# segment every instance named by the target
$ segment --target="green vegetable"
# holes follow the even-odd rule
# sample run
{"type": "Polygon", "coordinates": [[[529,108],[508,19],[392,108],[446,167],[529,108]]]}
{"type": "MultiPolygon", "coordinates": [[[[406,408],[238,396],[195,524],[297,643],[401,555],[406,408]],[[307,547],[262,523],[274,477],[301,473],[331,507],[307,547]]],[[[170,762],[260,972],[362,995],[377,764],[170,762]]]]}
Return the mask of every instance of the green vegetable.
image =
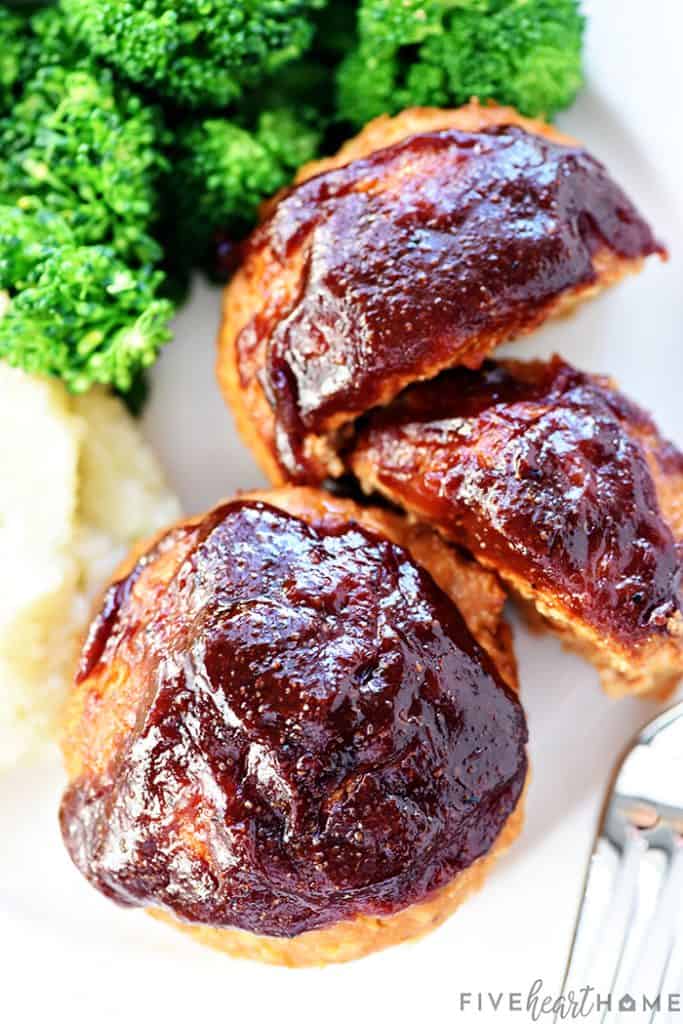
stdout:
{"type": "Polygon", "coordinates": [[[93,57],[75,36],[66,23],[63,12],[57,6],[50,6],[34,13],[29,20],[29,32],[26,44],[22,77],[25,82],[33,77],[39,68],[54,66],[72,69],[83,67],[91,70],[95,67],[93,57]]]}
{"type": "Polygon", "coordinates": [[[205,262],[213,235],[218,230],[230,230],[238,237],[245,233],[254,221],[260,202],[288,182],[299,165],[314,157],[321,135],[315,124],[315,113],[311,110],[284,107],[260,112],[253,132],[226,118],[210,118],[186,125],[178,132],[179,154],[174,164],[173,186],[176,197],[174,208],[178,235],[175,243],[195,262],[205,262]]]}
{"type": "Polygon", "coordinates": [[[71,390],[81,393],[95,383],[108,383],[124,393],[134,384],[140,371],[154,362],[162,345],[171,338],[168,323],[173,311],[170,302],[157,297],[162,275],[147,267],[134,272],[109,248],[101,246],[67,246],[56,249],[34,268],[27,286],[10,300],[0,320],[0,358],[31,373],[60,376],[71,390]]]}
{"type": "Polygon", "coordinates": [[[325,0],[60,0],[74,34],[98,57],[114,68],[122,77],[154,91],[181,106],[225,106],[286,64],[300,56],[310,45],[314,31],[313,14],[325,4],[325,0]]]}
{"type": "Polygon", "coordinates": [[[512,104],[526,114],[551,116],[571,102],[582,83],[581,50],[583,21],[577,0],[378,0],[361,0],[358,25],[359,44],[345,59],[338,73],[340,115],[359,126],[383,112],[394,113],[410,105],[458,106],[473,97],[512,104]]]}
{"type": "Polygon", "coordinates": [[[20,80],[25,58],[27,42],[27,33],[25,27],[25,20],[4,8],[0,8],[0,113],[10,108],[15,88],[20,80]]]}
{"type": "Polygon", "coordinates": [[[148,231],[158,212],[156,181],[165,164],[159,146],[163,136],[158,112],[144,104],[140,98],[116,87],[109,72],[52,66],[41,68],[26,85],[23,94],[7,116],[0,120],[0,203],[35,203],[61,214],[70,225],[79,244],[109,244],[123,257],[144,262],[159,259],[160,249],[148,231]]]}
{"type": "MultiPolygon", "coordinates": [[[[63,247],[72,247],[75,243],[73,232],[63,217],[37,205],[32,210],[18,206],[0,205],[0,290],[7,293],[13,293],[27,288],[38,266],[54,252],[63,247]]],[[[30,203],[23,206],[30,207],[30,203]]]]}
{"type": "Polygon", "coordinates": [[[104,382],[123,392],[137,385],[142,371],[154,361],[162,344],[168,340],[172,304],[160,295],[165,278],[158,266],[163,252],[155,236],[160,207],[160,179],[168,164],[163,149],[168,140],[160,110],[116,82],[110,70],[96,66],[83,47],[75,43],[58,7],[22,19],[24,44],[18,56],[19,73],[12,88],[12,100],[0,122],[0,358],[33,373],[58,375],[75,392],[104,382]]]}

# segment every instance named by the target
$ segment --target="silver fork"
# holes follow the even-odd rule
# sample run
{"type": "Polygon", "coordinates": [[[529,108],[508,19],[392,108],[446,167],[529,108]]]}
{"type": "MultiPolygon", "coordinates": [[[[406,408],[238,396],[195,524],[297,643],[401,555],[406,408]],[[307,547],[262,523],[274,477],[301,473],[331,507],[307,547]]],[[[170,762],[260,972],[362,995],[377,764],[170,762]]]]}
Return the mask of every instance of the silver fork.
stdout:
{"type": "MultiPolygon", "coordinates": [[[[681,918],[683,883],[683,702],[659,715],[640,732],[619,767],[602,815],[601,825],[589,865],[563,987],[564,1007],[570,993],[592,986],[593,1020],[597,1022],[676,1021],[683,1024],[683,997],[679,1011],[669,1000],[672,993],[679,993],[683,974],[683,922],[681,918]]],[[[557,1012],[554,1020],[574,1019],[557,1012]]]]}

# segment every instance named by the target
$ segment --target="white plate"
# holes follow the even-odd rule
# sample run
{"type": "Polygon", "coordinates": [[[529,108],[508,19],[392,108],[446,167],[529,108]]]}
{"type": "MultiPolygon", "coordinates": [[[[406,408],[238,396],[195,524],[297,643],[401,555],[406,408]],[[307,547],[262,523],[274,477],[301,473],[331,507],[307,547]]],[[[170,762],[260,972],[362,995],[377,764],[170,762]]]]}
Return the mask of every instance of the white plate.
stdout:
{"type": "MultiPolygon", "coordinates": [[[[140,912],[120,910],[84,884],[63,853],[55,821],[63,773],[56,755],[0,778],[0,1020],[69,1022],[229,1020],[406,1021],[429,1015],[482,1023],[530,1019],[508,1008],[460,1011],[460,992],[524,992],[539,977],[548,993],[558,991],[586,859],[603,790],[613,760],[633,731],[655,711],[651,704],[629,700],[614,704],[601,694],[593,671],[548,637],[532,638],[516,623],[523,695],[530,721],[533,776],[525,832],[483,890],[431,937],[349,965],[317,971],[292,972],[234,961],[201,948],[140,912]]],[[[641,207],[673,252],[668,266],[651,263],[641,275],[515,348],[517,355],[558,351],[583,368],[612,372],[629,393],[655,412],[663,430],[683,446],[683,204],[680,193],[683,146],[681,127],[683,10],[679,0],[594,0],[588,40],[588,89],[560,124],[600,156],[641,207]]],[[[202,510],[227,493],[262,482],[219,397],[213,376],[214,340],[219,304],[218,292],[198,284],[191,304],[178,316],[176,341],[166,350],[154,374],[154,388],[145,426],[189,512],[202,510]]]]}

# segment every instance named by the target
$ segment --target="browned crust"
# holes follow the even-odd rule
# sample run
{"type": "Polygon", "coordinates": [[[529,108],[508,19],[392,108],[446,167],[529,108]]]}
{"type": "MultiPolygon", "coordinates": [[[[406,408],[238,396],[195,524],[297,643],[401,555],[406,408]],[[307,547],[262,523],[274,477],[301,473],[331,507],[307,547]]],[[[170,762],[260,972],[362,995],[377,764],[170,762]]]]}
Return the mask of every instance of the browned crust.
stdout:
{"type": "MultiPolygon", "coordinates": [[[[552,591],[536,588],[522,575],[509,568],[500,567],[487,559],[485,553],[479,552],[476,557],[481,564],[498,573],[520,602],[527,618],[533,626],[545,625],[557,634],[565,646],[583,656],[595,665],[605,692],[611,697],[640,696],[668,699],[683,675],[683,619],[678,612],[668,623],[669,636],[655,636],[636,650],[618,645],[613,639],[606,637],[578,615],[567,610],[552,591]]],[[[654,482],[662,515],[677,541],[683,542],[683,462],[669,465],[663,464],[657,453],[661,450],[661,439],[650,431],[639,432],[634,428],[630,432],[644,447],[654,482]]],[[[424,509],[410,502],[382,482],[379,466],[363,446],[349,457],[349,464],[364,490],[380,494],[404,508],[411,519],[426,521],[424,509]]],[[[434,521],[432,525],[449,541],[455,537],[444,524],[434,521]]]]}
{"type": "Polygon", "coordinates": [[[240,333],[261,305],[261,291],[257,277],[241,266],[224,292],[222,319],[218,340],[218,349],[216,365],[217,378],[224,398],[232,412],[238,431],[268,480],[276,486],[287,482],[287,476],[280,465],[276,455],[274,414],[255,374],[244,386],[240,378],[236,342],[240,333]]]}
{"type": "MultiPolygon", "coordinates": [[[[295,287],[298,274],[297,259],[292,260],[285,275],[258,251],[239,269],[225,291],[222,320],[218,337],[217,374],[220,387],[241,435],[269,480],[276,485],[287,482],[287,474],[280,465],[276,455],[274,414],[257,377],[265,365],[265,343],[255,351],[250,365],[242,368],[249,377],[244,384],[240,378],[236,343],[241,331],[261,309],[266,295],[268,305],[284,303],[289,289],[295,287]]],[[[474,131],[498,124],[518,124],[526,130],[561,143],[573,144],[574,140],[542,121],[523,117],[511,107],[483,106],[473,101],[458,109],[411,108],[394,117],[383,116],[371,122],[333,157],[305,165],[296,177],[298,182],[362,157],[416,134],[443,129],[474,131]]],[[[623,259],[608,249],[597,250],[593,260],[597,281],[566,292],[550,303],[516,337],[532,332],[545,320],[568,314],[579,303],[642,268],[643,259],[623,259]]],[[[336,453],[338,432],[354,415],[338,414],[330,424],[326,434],[309,436],[305,442],[305,452],[319,468],[320,477],[341,475],[343,467],[336,453]]],[[[389,381],[377,404],[387,404],[403,388],[418,379],[414,376],[389,381]]],[[[419,379],[429,379],[453,363],[449,361],[426,368],[419,379]]],[[[490,335],[487,351],[508,337],[490,335]]],[[[471,342],[471,351],[480,351],[482,338],[478,337],[471,342]]],[[[477,365],[465,353],[460,361],[466,365],[477,365]]],[[[264,204],[264,213],[273,205],[264,204]]]]}
{"type": "Polygon", "coordinates": [[[335,155],[305,164],[296,175],[295,182],[299,183],[319,174],[337,168],[357,159],[362,159],[378,149],[385,148],[416,134],[453,129],[466,132],[474,132],[499,125],[516,124],[531,133],[543,136],[560,144],[575,145],[577,141],[543,120],[524,117],[514,107],[491,104],[482,105],[474,98],[470,103],[452,110],[429,107],[417,107],[409,108],[394,116],[382,115],[367,123],[359,134],[346,142],[335,155]]]}
{"type": "Polygon", "coordinates": [[[603,689],[611,697],[637,696],[665,700],[671,696],[683,675],[683,621],[678,614],[671,626],[671,635],[662,639],[654,638],[638,651],[626,650],[605,639],[582,619],[567,612],[551,594],[540,594],[522,578],[506,572],[504,578],[523,605],[537,613],[541,622],[557,634],[564,646],[589,660],[597,669],[603,689]]]}
{"type": "Polygon", "coordinates": [[[270,937],[233,929],[221,929],[180,923],[165,912],[148,911],[155,917],[179,928],[193,939],[229,955],[287,967],[323,966],[357,959],[379,951],[389,946],[420,938],[440,925],[473,893],[481,887],[495,863],[517,837],[523,825],[525,796],[524,792],[490,851],[456,876],[450,883],[435,892],[426,900],[408,907],[398,913],[384,917],[365,915],[318,930],[303,933],[293,938],[270,937]]]}
{"type": "MultiPolygon", "coordinates": [[[[490,655],[505,682],[516,691],[518,683],[510,630],[501,618],[506,595],[494,575],[458,553],[428,528],[385,510],[364,507],[313,488],[288,486],[275,491],[263,490],[240,493],[236,500],[264,501],[311,524],[353,521],[404,547],[456,603],[476,640],[490,655]]],[[[289,966],[319,965],[361,957],[392,944],[418,937],[440,924],[473,891],[480,887],[490,868],[519,833],[524,815],[522,796],[491,851],[426,900],[387,917],[366,915],[292,938],[273,938],[239,930],[182,924],[166,912],[151,909],[149,913],[186,931],[191,937],[231,955],[289,966]]],[[[99,668],[72,690],[64,722],[62,743],[68,775],[73,779],[88,773],[104,773],[130,726],[131,711],[142,696],[142,683],[118,660],[103,669],[99,668]]],[[[154,599],[155,589],[171,578],[193,537],[177,533],[178,540],[143,570],[130,595],[142,607],[154,599]]],[[[170,531],[165,530],[135,547],[115,573],[112,582],[128,575],[140,557],[170,531]]],[[[198,523],[204,516],[197,516],[176,525],[181,527],[198,523]]]]}

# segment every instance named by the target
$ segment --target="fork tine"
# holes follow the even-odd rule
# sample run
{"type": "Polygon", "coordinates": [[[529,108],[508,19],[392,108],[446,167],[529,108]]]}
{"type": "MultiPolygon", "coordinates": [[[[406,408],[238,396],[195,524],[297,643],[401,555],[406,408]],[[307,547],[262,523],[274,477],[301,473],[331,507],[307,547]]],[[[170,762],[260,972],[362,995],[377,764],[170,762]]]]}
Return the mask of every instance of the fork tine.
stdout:
{"type": "Polygon", "coordinates": [[[683,970],[683,749],[683,702],[656,717],[643,729],[617,767],[586,878],[584,892],[558,1010],[554,1021],[563,1020],[570,993],[580,1002],[583,988],[589,986],[594,998],[601,997],[601,1024],[662,1020],[667,1010],[666,996],[677,992],[683,970]],[[619,1002],[627,993],[636,999],[636,1008],[630,1002],[620,1011],[619,1002]],[[638,1001],[645,996],[651,1003],[634,1016],[638,1001]],[[658,1012],[655,997],[664,996],[658,1012]]]}
{"type": "MultiPolygon", "coordinates": [[[[589,971],[598,932],[608,910],[619,872],[620,858],[616,850],[605,837],[599,836],[597,840],[588,866],[569,957],[562,988],[563,996],[572,991],[577,991],[584,983],[589,971]]],[[[555,1020],[560,1019],[559,1013],[555,1020]]]]}
{"type": "MultiPolygon", "coordinates": [[[[683,992],[683,897],[680,887],[677,896],[677,912],[674,918],[675,937],[664,972],[661,988],[662,993],[666,994],[683,992]]],[[[683,841],[679,835],[677,843],[677,859],[683,859],[683,841]]],[[[657,1018],[664,1024],[665,1020],[674,1021],[674,1015],[671,1011],[666,1018],[657,1018]]],[[[680,1020],[679,1011],[675,1015],[676,1021],[680,1020]]],[[[653,1013],[651,1020],[655,1020],[655,1014],[653,1013]]]]}
{"type": "MultiPolygon", "coordinates": [[[[621,850],[603,834],[599,836],[590,862],[562,992],[565,997],[571,992],[579,993],[582,987],[590,984],[597,992],[609,993],[619,968],[627,931],[636,909],[637,876],[645,845],[635,830],[629,830],[621,850]]],[[[555,1019],[562,1020],[559,1012],[555,1019]]]]}
{"type": "MultiPolygon", "coordinates": [[[[619,1000],[625,995],[639,996],[644,994],[649,996],[657,993],[660,977],[652,985],[644,981],[642,969],[644,959],[651,954],[656,912],[666,898],[667,887],[671,877],[671,861],[666,850],[649,845],[643,836],[645,850],[640,861],[635,890],[635,913],[625,935],[624,945],[618,970],[610,989],[612,996],[611,1008],[603,1015],[603,1024],[613,1024],[626,1019],[624,1012],[619,1010],[619,1000]]],[[[628,1011],[628,1020],[633,1021],[633,1011],[628,1011]]],[[[660,967],[665,959],[659,959],[660,967]]]]}
{"type": "MultiPolygon", "coordinates": [[[[664,998],[672,993],[680,993],[683,985],[683,936],[679,936],[674,940],[661,982],[660,992],[664,998]]],[[[653,1007],[648,1023],[665,1024],[680,1020],[678,1013],[674,1015],[673,1011],[668,1011],[665,1004],[663,1009],[659,1011],[653,1007]]]]}
{"type": "MultiPolygon", "coordinates": [[[[647,848],[640,835],[634,829],[624,832],[620,866],[608,911],[595,937],[596,945],[593,952],[587,981],[599,994],[608,994],[612,992],[621,968],[627,945],[627,938],[631,931],[638,909],[638,880],[640,876],[643,858],[647,848]]],[[[600,1020],[604,1021],[610,1012],[608,1003],[602,1009],[600,1020]]]]}
{"type": "MultiPolygon", "coordinates": [[[[666,875],[645,936],[629,984],[632,991],[647,994],[651,1001],[658,994],[666,997],[669,993],[677,991],[676,986],[683,964],[683,936],[681,932],[681,890],[683,886],[683,847],[672,841],[670,833],[667,838],[666,865],[666,875]]],[[[650,1020],[657,1016],[654,1009],[650,1020]]]]}

